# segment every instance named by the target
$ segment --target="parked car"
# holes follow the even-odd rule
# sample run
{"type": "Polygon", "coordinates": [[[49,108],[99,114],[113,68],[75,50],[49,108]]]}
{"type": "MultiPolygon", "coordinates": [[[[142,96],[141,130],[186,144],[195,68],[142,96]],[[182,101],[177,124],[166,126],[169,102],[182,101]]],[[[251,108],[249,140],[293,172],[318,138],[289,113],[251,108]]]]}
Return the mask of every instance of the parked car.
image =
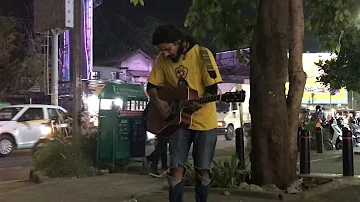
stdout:
{"type": "Polygon", "coordinates": [[[67,117],[67,110],[59,106],[47,105],[38,105],[26,104],[24,105],[13,105],[1,108],[0,111],[0,157],[5,157],[11,154],[14,150],[21,149],[31,149],[35,146],[38,141],[51,134],[51,128],[49,125],[49,121],[54,117],[67,117]]]}

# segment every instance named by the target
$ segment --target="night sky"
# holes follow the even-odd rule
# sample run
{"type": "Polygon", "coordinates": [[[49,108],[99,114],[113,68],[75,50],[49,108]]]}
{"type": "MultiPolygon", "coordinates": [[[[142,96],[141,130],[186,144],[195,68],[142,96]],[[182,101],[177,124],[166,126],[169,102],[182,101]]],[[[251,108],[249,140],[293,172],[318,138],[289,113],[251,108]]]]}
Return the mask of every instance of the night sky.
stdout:
{"type": "MultiPolygon", "coordinates": [[[[141,48],[145,42],[137,42],[139,37],[143,41],[147,40],[150,41],[151,33],[137,33],[140,31],[136,28],[149,26],[149,23],[144,19],[149,16],[154,18],[157,23],[173,23],[180,27],[182,27],[189,8],[193,0],[145,0],[145,7],[139,6],[134,7],[129,0],[103,0],[103,4],[94,9],[94,53],[95,59],[101,57],[118,54],[127,51],[130,49],[141,48]],[[135,29],[129,29],[129,27],[133,28],[135,29]]],[[[12,15],[18,17],[23,24],[32,24],[32,11],[31,4],[32,0],[0,0],[0,14],[7,15],[12,15]]],[[[318,46],[311,33],[307,32],[305,34],[305,49],[313,52],[318,50],[318,46]]],[[[214,48],[205,40],[202,44],[212,49],[214,48]]],[[[150,32],[148,28],[146,32],[150,32]]]]}
{"type": "MultiPolygon", "coordinates": [[[[193,0],[150,0],[146,1],[146,6],[143,7],[139,6],[135,7],[131,4],[129,0],[104,0],[102,7],[107,7],[108,12],[118,12],[127,17],[139,18],[149,15],[159,19],[161,21],[168,23],[182,24],[189,8],[193,0]]],[[[1,0],[0,5],[0,14],[8,15],[11,14],[17,17],[28,18],[32,16],[32,14],[29,8],[31,9],[31,4],[32,0],[1,0]]]]}

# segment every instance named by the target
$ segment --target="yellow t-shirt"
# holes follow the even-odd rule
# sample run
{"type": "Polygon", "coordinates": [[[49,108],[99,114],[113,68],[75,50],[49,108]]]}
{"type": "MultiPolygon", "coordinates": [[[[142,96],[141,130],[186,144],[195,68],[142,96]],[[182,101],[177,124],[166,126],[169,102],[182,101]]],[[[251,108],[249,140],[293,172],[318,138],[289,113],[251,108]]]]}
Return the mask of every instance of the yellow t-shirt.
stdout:
{"type": "MultiPolygon", "coordinates": [[[[185,60],[182,55],[179,62],[175,63],[161,53],[160,53],[156,59],[151,72],[148,78],[148,82],[154,85],[158,86],[162,84],[165,84],[172,87],[177,88],[179,80],[186,80],[188,87],[197,91],[198,91],[199,97],[203,97],[205,93],[206,87],[222,81],[216,62],[211,52],[206,48],[200,47],[199,45],[195,45],[186,53],[185,60]],[[212,65],[212,68],[216,74],[216,78],[211,78],[208,72],[206,65],[212,65]],[[207,52],[208,57],[204,57],[203,51],[207,52]]],[[[192,125],[188,128],[195,130],[203,131],[217,128],[217,121],[216,106],[214,102],[206,104],[199,110],[194,113],[192,117],[192,125]]]]}

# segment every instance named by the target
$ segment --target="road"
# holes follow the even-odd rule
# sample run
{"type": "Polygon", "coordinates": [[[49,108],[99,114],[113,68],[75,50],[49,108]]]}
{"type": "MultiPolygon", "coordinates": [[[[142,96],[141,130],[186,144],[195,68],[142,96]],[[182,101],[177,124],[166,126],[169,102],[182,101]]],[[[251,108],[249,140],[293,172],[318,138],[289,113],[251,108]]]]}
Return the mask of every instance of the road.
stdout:
{"type": "Polygon", "coordinates": [[[0,158],[0,182],[7,181],[19,180],[28,179],[29,175],[29,172],[32,167],[33,162],[32,157],[30,153],[30,151],[26,150],[22,151],[17,151],[13,153],[10,157],[2,158],[0,158]]]}
{"type": "MultiPolygon", "coordinates": [[[[329,152],[329,151],[324,154],[313,154],[311,157],[310,172],[313,173],[321,173],[338,174],[342,174],[343,169],[342,152],[340,151],[333,151],[329,152]]],[[[356,153],[360,152],[360,148],[354,148],[355,154],[354,157],[354,171],[355,175],[360,175],[360,155],[356,153]]]]}
{"type": "MultiPolygon", "coordinates": [[[[33,160],[30,151],[26,150],[24,151],[18,151],[14,152],[11,156],[4,158],[0,158],[0,182],[28,179],[29,177],[29,172],[30,170],[33,166],[33,160]]],[[[225,140],[224,136],[219,136],[218,139],[217,149],[222,150],[226,149],[230,149],[231,154],[232,153],[231,149],[232,147],[235,151],[235,142],[234,140],[230,141],[225,140]]],[[[154,146],[150,145],[151,146],[147,146],[146,153],[148,155],[154,150],[154,146]]],[[[220,152],[219,155],[223,155],[220,152]]]]}
{"type": "MultiPolygon", "coordinates": [[[[28,179],[29,175],[29,172],[33,165],[33,161],[29,151],[18,151],[9,157],[5,158],[0,158],[0,183],[6,181],[21,180],[28,179]]],[[[315,152],[311,152],[311,173],[329,173],[342,174],[342,164],[341,151],[326,151],[322,154],[318,154],[315,152]]],[[[230,156],[234,154],[235,148],[235,140],[228,141],[222,136],[218,136],[217,150],[215,155],[216,160],[222,159],[222,156],[230,156]]],[[[354,169],[356,175],[360,175],[360,155],[354,155],[354,169]]],[[[146,148],[146,154],[149,155],[153,150],[155,148],[151,145],[146,148]]],[[[360,148],[355,148],[354,151],[360,152],[360,148]]],[[[298,165],[299,168],[299,162],[298,165]]]]}

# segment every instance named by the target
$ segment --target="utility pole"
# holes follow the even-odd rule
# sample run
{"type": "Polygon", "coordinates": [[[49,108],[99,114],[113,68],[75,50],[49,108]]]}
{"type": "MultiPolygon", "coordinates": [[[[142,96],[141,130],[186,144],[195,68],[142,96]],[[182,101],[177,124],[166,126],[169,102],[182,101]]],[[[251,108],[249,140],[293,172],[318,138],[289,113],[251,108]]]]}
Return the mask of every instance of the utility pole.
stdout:
{"type": "Polygon", "coordinates": [[[81,43],[83,27],[82,26],[83,14],[82,16],[83,11],[83,7],[82,0],[74,0],[74,28],[70,32],[70,61],[72,72],[72,95],[73,93],[72,108],[73,126],[72,131],[73,143],[77,148],[80,144],[81,130],[80,118],[81,110],[82,91],[81,68],[81,43]]]}
{"type": "MultiPolygon", "coordinates": [[[[58,75],[58,58],[59,54],[58,45],[58,39],[59,35],[69,28],[73,28],[74,24],[73,19],[73,8],[74,0],[59,1],[57,0],[33,0],[34,12],[34,28],[35,32],[42,33],[46,32],[47,34],[50,29],[52,33],[52,71],[51,96],[51,100],[53,105],[58,105],[58,84],[59,80],[58,75]]],[[[44,87],[48,86],[45,82],[44,87]]],[[[44,72],[48,73],[48,70],[44,72]]]]}
{"type": "Polygon", "coordinates": [[[59,61],[58,62],[59,54],[59,45],[58,41],[59,37],[60,34],[64,33],[64,30],[60,29],[53,29],[51,30],[52,34],[52,38],[51,36],[52,44],[52,74],[51,93],[51,104],[57,106],[58,104],[59,97],[58,95],[59,77],[58,75],[59,71],[58,67],[59,61]]]}

